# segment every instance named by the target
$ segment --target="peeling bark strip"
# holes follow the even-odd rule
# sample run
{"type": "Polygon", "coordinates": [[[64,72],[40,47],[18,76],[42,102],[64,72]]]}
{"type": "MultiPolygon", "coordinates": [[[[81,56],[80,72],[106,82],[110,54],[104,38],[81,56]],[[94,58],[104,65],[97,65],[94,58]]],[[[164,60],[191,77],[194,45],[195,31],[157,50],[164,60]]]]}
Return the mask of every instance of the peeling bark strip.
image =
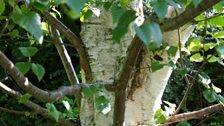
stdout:
{"type": "Polygon", "coordinates": [[[49,22],[51,26],[53,26],[57,29],[62,33],[64,34],[71,44],[73,44],[73,45],[77,51],[80,57],[80,65],[82,69],[83,69],[85,73],[85,77],[88,82],[91,82],[93,78],[92,75],[91,68],[90,68],[88,56],[81,40],[67,27],[57,19],[55,18],[49,13],[48,12],[42,13],[39,12],[43,18],[44,18],[49,22]]]}

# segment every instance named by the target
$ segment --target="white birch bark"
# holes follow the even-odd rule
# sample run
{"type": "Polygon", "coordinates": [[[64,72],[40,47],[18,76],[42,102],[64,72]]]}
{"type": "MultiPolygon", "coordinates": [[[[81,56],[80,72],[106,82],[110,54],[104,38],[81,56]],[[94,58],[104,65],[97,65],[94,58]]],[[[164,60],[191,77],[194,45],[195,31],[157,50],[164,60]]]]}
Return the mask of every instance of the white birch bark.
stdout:
{"type": "MultiPolygon", "coordinates": [[[[90,63],[94,78],[94,81],[114,81],[119,70],[120,69],[115,66],[120,67],[120,63],[122,63],[122,59],[125,57],[127,48],[131,41],[133,37],[133,30],[130,30],[123,38],[120,43],[113,44],[112,36],[112,32],[111,32],[114,27],[110,13],[106,12],[102,9],[100,17],[93,17],[87,22],[82,25],[82,29],[81,36],[87,50],[90,59],[90,63]]],[[[152,73],[149,69],[141,69],[137,76],[142,86],[136,90],[133,94],[133,100],[127,99],[126,104],[125,121],[124,125],[129,126],[146,125],[151,126],[155,125],[153,121],[153,115],[156,109],[160,108],[161,98],[172,70],[170,67],[166,66],[158,71],[152,73]]],[[[105,92],[103,93],[98,93],[92,98],[87,99],[83,98],[81,105],[80,115],[82,126],[111,126],[113,121],[113,110],[111,110],[107,116],[100,113],[94,108],[94,98],[100,95],[104,95],[110,102],[112,109],[114,102],[114,93],[110,92],[105,92]]],[[[177,35],[177,31],[170,32],[164,33],[164,40],[173,45],[177,45],[178,38],[177,35]]],[[[146,51],[143,60],[141,64],[141,68],[147,68],[151,61],[152,53],[146,51]]],[[[168,62],[168,55],[165,53],[159,56],[163,57],[163,62],[168,62]]],[[[190,36],[187,34],[180,40],[187,41],[183,39],[190,36]]],[[[191,27],[189,31],[185,33],[192,33],[192,28],[191,27]]],[[[177,56],[172,59],[176,61],[178,57],[178,53],[177,56]]]]}

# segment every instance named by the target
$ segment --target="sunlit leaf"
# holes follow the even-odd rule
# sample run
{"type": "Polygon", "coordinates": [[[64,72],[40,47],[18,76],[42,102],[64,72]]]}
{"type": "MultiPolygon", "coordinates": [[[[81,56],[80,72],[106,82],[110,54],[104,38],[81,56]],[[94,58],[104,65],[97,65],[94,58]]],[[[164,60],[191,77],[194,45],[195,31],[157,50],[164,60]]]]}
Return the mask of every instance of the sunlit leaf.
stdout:
{"type": "Polygon", "coordinates": [[[202,62],[203,60],[203,58],[200,53],[197,53],[195,54],[190,57],[190,61],[195,62],[202,62]]]}
{"type": "Polygon", "coordinates": [[[221,31],[214,33],[214,37],[217,38],[224,38],[224,31],[221,31]]]}
{"type": "Polygon", "coordinates": [[[130,0],[119,0],[122,7],[126,7],[130,2],[130,0]]]}
{"type": "Polygon", "coordinates": [[[23,95],[22,95],[19,100],[19,104],[20,103],[26,104],[31,97],[32,97],[32,95],[28,93],[27,93],[23,95]]]}
{"type": "Polygon", "coordinates": [[[207,43],[203,45],[205,51],[209,51],[207,50],[212,49],[218,44],[214,43],[207,43]]]}
{"type": "Polygon", "coordinates": [[[190,51],[199,51],[200,47],[201,49],[202,47],[201,41],[197,38],[194,38],[188,41],[191,43],[189,44],[188,49],[190,51]]]}
{"type": "Polygon", "coordinates": [[[162,109],[158,109],[155,113],[154,115],[154,119],[156,123],[156,124],[160,124],[164,122],[165,122],[166,118],[166,117],[162,109]]]}
{"type": "Polygon", "coordinates": [[[17,61],[16,66],[24,75],[29,71],[31,67],[31,63],[29,62],[18,62],[17,61]]]}
{"type": "Polygon", "coordinates": [[[41,44],[43,40],[43,37],[41,27],[41,21],[40,16],[36,13],[31,11],[27,13],[17,14],[19,13],[14,13],[11,17],[15,23],[19,24],[18,25],[26,30],[32,34],[36,39],[41,44]]]}
{"type": "Polygon", "coordinates": [[[212,25],[216,27],[223,27],[224,25],[224,17],[222,16],[217,16],[219,17],[211,18],[209,21],[209,23],[212,25]]]}
{"type": "Polygon", "coordinates": [[[32,63],[32,70],[37,77],[39,81],[42,79],[45,73],[45,70],[43,66],[39,64],[32,63]]]}

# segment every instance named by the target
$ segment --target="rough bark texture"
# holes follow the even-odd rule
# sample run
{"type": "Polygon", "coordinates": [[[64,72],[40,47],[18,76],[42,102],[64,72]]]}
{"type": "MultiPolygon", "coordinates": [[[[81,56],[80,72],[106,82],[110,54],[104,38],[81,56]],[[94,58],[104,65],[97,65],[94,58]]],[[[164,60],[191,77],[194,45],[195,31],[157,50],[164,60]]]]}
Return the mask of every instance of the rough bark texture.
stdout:
{"type": "MultiPolygon", "coordinates": [[[[115,25],[112,21],[112,18],[109,12],[103,11],[99,17],[95,17],[91,18],[88,22],[85,22],[82,26],[82,30],[81,35],[83,42],[84,42],[89,56],[90,64],[93,74],[94,81],[102,81],[113,82],[116,78],[119,68],[120,64],[124,58],[126,53],[127,48],[133,38],[131,34],[126,34],[120,43],[113,43],[112,36],[112,30],[115,25]]],[[[110,92],[96,94],[93,98],[87,99],[83,99],[82,102],[80,117],[81,117],[82,123],[83,126],[89,126],[93,125],[100,126],[108,126],[112,125],[113,121],[113,110],[111,110],[107,116],[100,113],[95,110],[94,105],[94,98],[100,95],[104,95],[110,102],[112,108],[113,108],[114,98],[114,93],[110,92]]]]}

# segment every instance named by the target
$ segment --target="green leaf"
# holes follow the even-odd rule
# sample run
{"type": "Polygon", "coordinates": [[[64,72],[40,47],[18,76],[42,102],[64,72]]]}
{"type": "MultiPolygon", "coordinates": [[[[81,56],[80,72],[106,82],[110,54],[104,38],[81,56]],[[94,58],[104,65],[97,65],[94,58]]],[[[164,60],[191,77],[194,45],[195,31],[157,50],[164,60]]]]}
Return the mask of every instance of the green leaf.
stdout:
{"type": "Polygon", "coordinates": [[[19,47],[20,52],[26,57],[31,57],[35,55],[37,53],[38,49],[35,47],[19,47]]]}
{"type": "Polygon", "coordinates": [[[23,95],[22,95],[19,100],[19,104],[20,103],[26,104],[31,97],[32,97],[32,95],[28,93],[27,93],[23,95]]]}
{"type": "Polygon", "coordinates": [[[212,85],[212,89],[217,93],[221,93],[223,91],[221,89],[213,84],[212,85]]]}
{"type": "Polygon", "coordinates": [[[86,0],[66,0],[66,3],[69,7],[74,13],[77,18],[81,16],[81,13],[80,13],[86,2],[86,0]]]}
{"type": "Polygon", "coordinates": [[[202,62],[203,60],[203,58],[200,53],[197,53],[195,54],[190,57],[190,61],[195,62],[202,62]]]}
{"type": "Polygon", "coordinates": [[[130,2],[130,0],[120,0],[120,4],[122,7],[126,7],[130,2]]]}
{"type": "Polygon", "coordinates": [[[126,33],[128,31],[129,25],[133,20],[134,22],[135,17],[136,19],[135,11],[131,10],[128,10],[124,12],[120,18],[117,25],[113,31],[113,37],[112,37],[115,42],[119,42],[120,40],[126,33]]]}
{"type": "Polygon", "coordinates": [[[210,49],[212,49],[216,46],[218,45],[215,43],[207,43],[205,44],[204,45],[204,50],[207,51],[210,49]]]}
{"type": "Polygon", "coordinates": [[[48,10],[50,7],[50,5],[49,0],[37,0],[39,1],[32,2],[32,5],[37,9],[43,12],[48,10]]]}
{"type": "Polygon", "coordinates": [[[94,86],[83,86],[82,89],[82,91],[85,97],[90,98],[91,97],[97,92],[97,88],[94,86]]]}
{"type": "Polygon", "coordinates": [[[195,7],[199,6],[197,5],[200,4],[202,0],[192,0],[193,3],[195,7]]]}
{"type": "Polygon", "coordinates": [[[166,121],[166,117],[162,109],[158,109],[155,113],[154,118],[155,122],[157,123],[155,124],[160,124],[166,121]]]}
{"type": "Polygon", "coordinates": [[[161,22],[163,19],[164,19],[167,13],[167,10],[168,6],[166,2],[167,1],[161,0],[155,0],[151,2],[153,9],[154,7],[155,12],[158,16],[161,22]]]}
{"type": "Polygon", "coordinates": [[[151,23],[147,22],[145,23],[139,27],[136,26],[135,28],[137,36],[140,38],[147,47],[148,49],[153,51],[154,50],[158,49],[161,46],[162,42],[162,33],[160,28],[158,24],[156,23],[151,23]]]}
{"type": "Polygon", "coordinates": [[[0,15],[2,15],[5,9],[5,5],[4,0],[0,0],[0,15]]]}
{"type": "Polygon", "coordinates": [[[223,27],[224,25],[224,17],[222,16],[218,16],[218,17],[210,19],[209,21],[209,25],[210,24],[216,27],[223,27]]]}
{"type": "Polygon", "coordinates": [[[29,62],[18,62],[17,61],[16,66],[24,75],[29,71],[31,67],[31,63],[29,62]]]}
{"type": "Polygon", "coordinates": [[[40,45],[43,41],[43,37],[41,27],[41,19],[39,15],[37,13],[33,12],[29,11],[31,12],[19,14],[17,13],[13,13],[13,15],[11,17],[15,23],[29,32],[36,38],[36,41],[37,39],[40,45]]]}
{"type": "Polygon", "coordinates": [[[224,97],[219,94],[218,93],[218,98],[217,98],[219,102],[221,102],[224,106],[224,97]]]}
{"type": "Polygon", "coordinates": [[[118,23],[118,22],[122,16],[125,12],[126,11],[125,8],[120,7],[115,4],[113,4],[112,8],[111,6],[111,11],[112,15],[113,23],[118,23]]]}
{"type": "Polygon", "coordinates": [[[176,126],[191,126],[188,122],[184,121],[183,122],[179,122],[176,126]]]}
{"type": "Polygon", "coordinates": [[[224,59],[224,43],[220,43],[217,47],[216,45],[216,51],[218,54],[220,58],[224,59]]]}
{"type": "Polygon", "coordinates": [[[54,105],[55,104],[48,103],[47,102],[46,107],[50,115],[52,115],[57,122],[58,122],[60,114],[60,113],[56,108],[54,105]]]}
{"type": "Polygon", "coordinates": [[[32,63],[32,70],[37,77],[39,81],[42,79],[45,73],[45,70],[43,66],[39,64],[32,63]]]}
{"type": "Polygon", "coordinates": [[[100,111],[101,113],[106,114],[111,110],[109,102],[104,96],[100,96],[96,98],[95,101],[95,105],[96,109],[100,111]]]}
{"type": "Polygon", "coordinates": [[[207,59],[210,59],[208,61],[209,63],[213,63],[217,61],[216,60],[215,56],[212,56],[210,53],[208,56],[207,54],[207,59]]]}
{"type": "Polygon", "coordinates": [[[190,45],[188,46],[188,50],[191,51],[200,51],[198,50],[202,48],[201,40],[200,42],[199,38],[194,38],[190,40],[189,39],[190,45]]]}
{"type": "Polygon", "coordinates": [[[203,95],[206,100],[210,103],[212,103],[216,101],[217,99],[217,95],[214,91],[210,89],[205,89],[207,90],[203,91],[203,95]]]}
{"type": "Polygon", "coordinates": [[[214,32],[214,37],[217,38],[224,38],[224,31],[219,31],[215,33],[214,32]]]}
{"type": "Polygon", "coordinates": [[[177,52],[178,48],[177,47],[171,46],[168,50],[169,57],[170,56],[175,56],[177,52]]]}
{"type": "Polygon", "coordinates": [[[198,75],[199,82],[200,82],[207,88],[209,88],[209,84],[211,83],[211,79],[210,78],[206,73],[202,72],[198,75]]]}
{"type": "Polygon", "coordinates": [[[163,68],[164,65],[162,63],[161,65],[159,61],[154,61],[151,63],[151,68],[153,73],[154,72],[162,68],[163,68]]]}

